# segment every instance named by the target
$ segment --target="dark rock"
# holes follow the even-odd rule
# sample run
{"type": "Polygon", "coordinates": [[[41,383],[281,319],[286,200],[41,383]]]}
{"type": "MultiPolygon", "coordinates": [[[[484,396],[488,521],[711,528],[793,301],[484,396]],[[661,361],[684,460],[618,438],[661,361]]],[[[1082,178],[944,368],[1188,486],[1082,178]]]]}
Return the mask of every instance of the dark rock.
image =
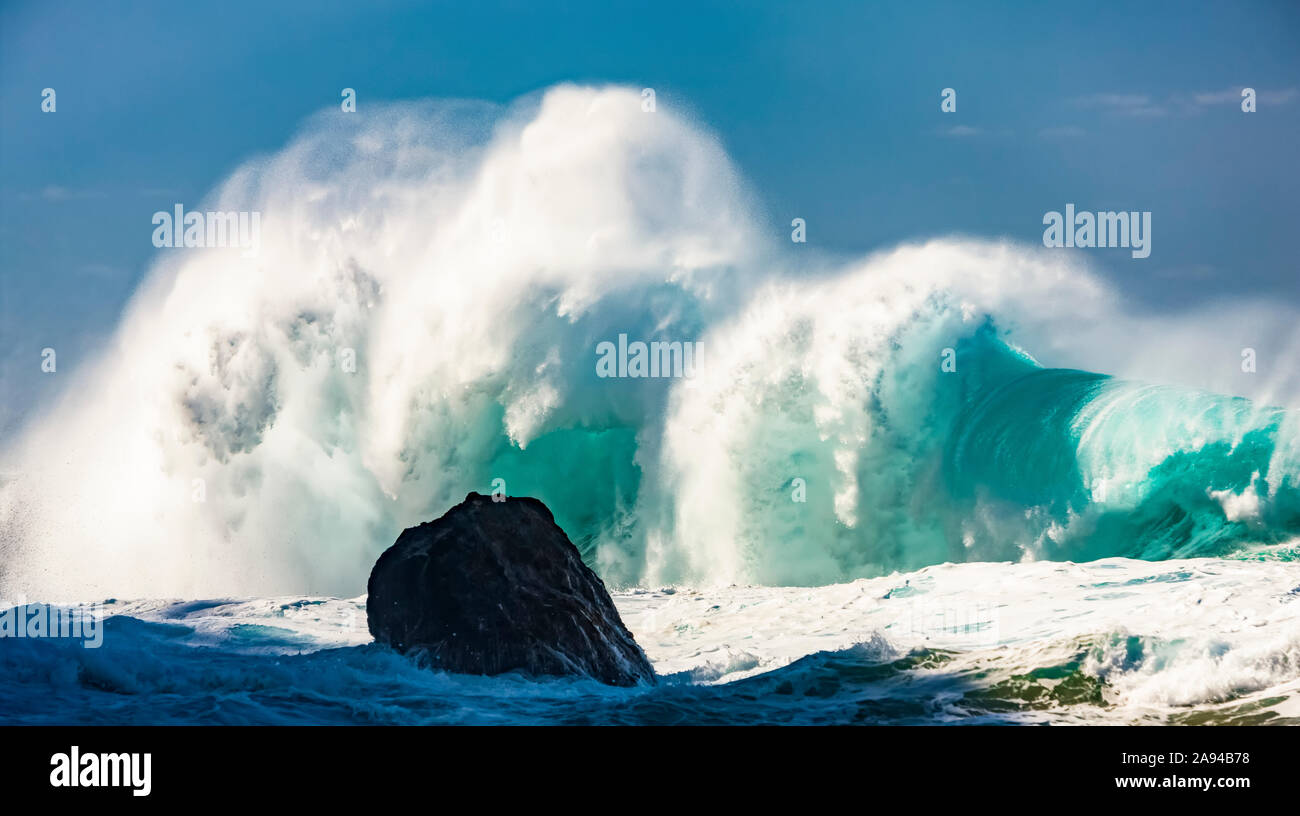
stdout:
{"type": "Polygon", "coordinates": [[[621,620],[601,580],[583,563],[578,551],[541,501],[516,496],[495,503],[491,497],[470,492],[465,501],[435,521],[407,529],[377,561],[368,580],[367,618],[370,632],[377,641],[428,660],[432,666],[458,673],[493,675],[518,670],[537,675],[586,675],[606,683],[623,686],[655,682],[653,668],[621,620]]]}

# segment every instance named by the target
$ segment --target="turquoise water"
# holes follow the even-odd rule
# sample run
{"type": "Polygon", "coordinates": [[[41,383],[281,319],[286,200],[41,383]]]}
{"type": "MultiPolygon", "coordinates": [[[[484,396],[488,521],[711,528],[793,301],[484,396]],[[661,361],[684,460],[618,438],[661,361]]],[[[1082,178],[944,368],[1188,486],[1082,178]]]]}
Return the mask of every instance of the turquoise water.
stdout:
{"type": "MultiPolygon", "coordinates": [[[[1082,561],[1111,557],[1158,559],[1229,555],[1277,545],[1300,535],[1300,463],[1296,413],[1192,389],[1132,382],[1085,371],[1044,367],[1005,343],[990,322],[956,345],[956,371],[940,373],[887,369],[875,389],[882,399],[866,407],[874,427],[860,445],[851,526],[831,503],[837,480],[835,443],[818,432],[806,383],[793,378],[772,397],[755,398],[761,417],[745,438],[747,449],[724,454],[746,481],[719,486],[718,501],[737,505],[744,520],[740,540],[750,581],[771,585],[817,585],[954,561],[1040,559],[1082,561]],[[884,394],[906,381],[912,390],[903,406],[886,406],[884,394]],[[792,501],[792,474],[805,474],[809,486],[806,504],[792,501]]],[[[677,534],[673,494],[644,483],[640,463],[655,459],[640,447],[656,440],[628,425],[551,431],[520,451],[505,438],[485,473],[497,474],[546,502],[593,566],[617,586],[635,586],[646,578],[647,529],[677,534]]],[[[668,569],[665,578],[690,583],[700,575],[668,569]]],[[[1272,558],[1289,557],[1274,548],[1272,558]]]]}

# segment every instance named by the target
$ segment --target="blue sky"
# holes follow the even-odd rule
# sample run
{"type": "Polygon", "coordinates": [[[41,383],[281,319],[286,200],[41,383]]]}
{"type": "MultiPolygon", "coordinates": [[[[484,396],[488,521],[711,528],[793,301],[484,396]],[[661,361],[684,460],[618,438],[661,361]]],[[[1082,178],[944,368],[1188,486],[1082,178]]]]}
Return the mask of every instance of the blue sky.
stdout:
{"type": "Polygon", "coordinates": [[[151,214],[179,202],[197,202],[244,158],[283,147],[307,115],[338,102],[341,87],[357,88],[361,112],[371,100],[469,96],[504,102],[561,81],[617,82],[656,88],[660,105],[685,106],[716,132],[759,196],[773,231],[785,234],[794,215],[807,219],[809,242],[827,251],[855,253],[949,232],[1041,242],[1043,213],[1073,202],[1081,209],[1151,210],[1154,252],[1142,261],[1121,250],[1093,252],[1094,259],[1126,295],[1157,311],[1242,295],[1300,301],[1295,241],[1300,165],[1294,155],[1300,117],[1300,3],[1095,3],[1067,8],[1025,3],[618,3],[403,3],[259,2],[114,4],[47,1],[6,3],[0,13],[0,362],[0,431],[42,396],[39,349],[60,348],[60,367],[73,366],[106,335],[153,258],[151,214]],[[1243,115],[1235,94],[1245,85],[1260,91],[1259,112],[1243,115]],[[957,89],[958,112],[940,113],[940,90],[957,89]],[[58,92],[57,114],[39,111],[45,86],[58,92]]]}

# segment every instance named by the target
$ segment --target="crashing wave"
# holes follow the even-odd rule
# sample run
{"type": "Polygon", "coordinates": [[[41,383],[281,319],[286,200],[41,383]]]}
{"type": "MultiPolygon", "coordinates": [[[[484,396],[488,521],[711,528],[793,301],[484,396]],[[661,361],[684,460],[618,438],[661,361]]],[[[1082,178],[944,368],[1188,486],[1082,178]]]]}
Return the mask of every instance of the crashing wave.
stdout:
{"type": "MultiPolygon", "coordinates": [[[[767,224],[716,138],[665,109],[646,114],[633,90],[561,86],[505,110],[477,103],[416,103],[377,108],[360,117],[321,114],[282,152],[246,164],[215,192],[207,209],[262,213],[259,252],[204,250],[162,255],[99,358],[73,374],[62,399],[6,444],[0,458],[0,596],[52,599],[127,596],[356,592],[374,558],[405,527],[440,514],[470,489],[540,497],[606,580],[617,586],[666,582],[822,584],[948,561],[1203,556],[1282,541],[1300,529],[1296,414],[1262,405],[1297,403],[1274,379],[1242,380],[1234,348],[1203,332],[1201,315],[1138,315],[1072,255],[1002,242],[939,239],[849,261],[809,252],[767,224]],[[600,377],[597,345],[621,334],[647,342],[699,344],[692,378],[600,377]],[[1264,397],[1262,401],[1213,396],[1206,389],[1264,397]]],[[[1220,307],[1217,324],[1252,328],[1277,360],[1295,345],[1294,316],[1281,307],[1244,303],[1220,307]]]]}

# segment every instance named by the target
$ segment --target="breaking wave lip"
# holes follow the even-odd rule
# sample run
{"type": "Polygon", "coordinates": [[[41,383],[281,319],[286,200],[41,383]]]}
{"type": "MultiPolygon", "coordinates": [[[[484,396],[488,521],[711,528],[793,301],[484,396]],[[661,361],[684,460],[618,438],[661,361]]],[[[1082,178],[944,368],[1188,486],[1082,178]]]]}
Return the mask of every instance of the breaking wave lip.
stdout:
{"type": "MultiPolygon", "coordinates": [[[[405,527],[438,515],[466,492],[504,479],[507,493],[540,497],[606,581],[614,585],[826,584],[948,561],[1189,557],[1276,546],[1300,530],[1297,414],[1267,405],[1299,405],[1293,382],[1215,375],[1201,361],[1223,353],[1199,316],[1138,314],[1075,256],[1001,242],[941,239],[850,260],[805,254],[772,234],[716,137],[665,109],[646,115],[634,90],[563,85],[504,109],[473,102],[392,104],[360,118],[317,116],[285,150],[240,168],[213,194],[210,209],[263,213],[258,255],[212,250],[162,256],[139,291],[102,358],[74,375],[64,397],[0,453],[0,596],[51,599],[357,592],[374,557],[405,527]],[[599,378],[595,347],[618,336],[701,344],[694,378],[599,378]],[[1215,396],[1209,391],[1247,392],[1262,400],[1215,396]]],[[[1277,359],[1300,345],[1287,307],[1238,302],[1216,310],[1217,325],[1250,326],[1277,359]]]]}

